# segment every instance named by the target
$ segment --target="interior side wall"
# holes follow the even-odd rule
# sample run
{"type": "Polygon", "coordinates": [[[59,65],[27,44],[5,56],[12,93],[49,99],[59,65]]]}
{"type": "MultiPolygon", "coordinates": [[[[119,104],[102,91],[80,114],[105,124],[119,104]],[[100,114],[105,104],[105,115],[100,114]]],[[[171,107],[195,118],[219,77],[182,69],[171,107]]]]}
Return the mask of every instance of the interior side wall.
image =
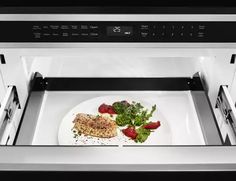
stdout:
{"type": "MultiPolygon", "coordinates": [[[[234,80],[233,78],[231,89],[230,90],[233,101],[235,104],[235,108],[236,106],[236,72],[235,70],[234,80]]],[[[236,67],[235,68],[236,70],[236,67]]]]}
{"type": "Polygon", "coordinates": [[[4,84],[2,76],[1,69],[0,70],[0,106],[2,101],[2,100],[5,94],[6,88],[4,84]]]}

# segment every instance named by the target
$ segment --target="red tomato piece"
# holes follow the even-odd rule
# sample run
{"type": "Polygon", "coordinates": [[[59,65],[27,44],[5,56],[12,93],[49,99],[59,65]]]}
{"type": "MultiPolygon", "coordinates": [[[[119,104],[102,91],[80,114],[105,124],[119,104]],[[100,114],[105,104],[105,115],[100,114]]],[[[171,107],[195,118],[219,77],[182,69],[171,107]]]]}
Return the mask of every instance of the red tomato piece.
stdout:
{"type": "Polygon", "coordinates": [[[99,106],[98,111],[101,113],[116,114],[116,113],[111,105],[103,104],[99,106]]]}
{"type": "Polygon", "coordinates": [[[113,108],[113,107],[109,105],[108,108],[107,113],[112,114],[116,114],[116,113],[113,108]]]}
{"type": "Polygon", "coordinates": [[[161,121],[156,121],[158,122],[151,122],[145,125],[144,128],[147,129],[156,129],[161,125],[160,122],[161,121]]]}
{"type": "Polygon", "coordinates": [[[131,138],[132,139],[136,139],[137,135],[138,135],[135,129],[135,127],[130,126],[128,127],[127,128],[122,130],[122,131],[124,135],[131,138]]]}
{"type": "Polygon", "coordinates": [[[107,113],[108,111],[108,105],[104,104],[101,104],[98,109],[99,112],[102,113],[107,113]]]}

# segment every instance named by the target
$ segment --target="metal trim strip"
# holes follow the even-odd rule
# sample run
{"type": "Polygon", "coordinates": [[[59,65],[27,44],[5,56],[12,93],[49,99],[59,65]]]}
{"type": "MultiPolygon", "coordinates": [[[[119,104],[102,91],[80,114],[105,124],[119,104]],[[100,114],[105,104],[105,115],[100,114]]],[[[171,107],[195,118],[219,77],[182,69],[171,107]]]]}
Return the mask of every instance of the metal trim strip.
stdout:
{"type": "Polygon", "coordinates": [[[4,157],[0,157],[0,170],[5,171],[64,171],[236,171],[236,157],[234,156],[236,152],[236,146],[208,146],[196,147],[190,146],[178,147],[161,147],[133,148],[104,147],[95,148],[85,147],[61,147],[39,146],[35,147],[21,146],[5,146],[0,148],[0,155],[4,155],[4,157]],[[139,158],[144,152],[146,157],[139,158]]]}
{"type": "Polygon", "coordinates": [[[61,13],[55,14],[19,14],[13,13],[15,14],[0,14],[0,21],[211,21],[236,21],[236,14],[208,14],[210,13],[202,14],[127,14],[73,14],[59,14],[61,13]]]}
{"type": "MultiPolygon", "coordinates": [[[[171,78],[168,77],[164,78],[129,78],[131,77],[123,78],[75,78],[69,77],[71,78],[67,78],[47,77],[49,78],[44,78],[44,82],[37,82],[42,85],[46,85],[45,90],[50,91],[66,91],[70,90],[75,91],[87,91],[118,90],[131,90],[129,91],[136,90],[168,90],[172,91],[183,90],[203,90],[201,83],[190,78],[175,78],[177,77],[171,78]]],[[[33,89],[37,91],[37,88],[33,89]]],[[[35,85],[39,88],[40,86],[35,85]]]]}

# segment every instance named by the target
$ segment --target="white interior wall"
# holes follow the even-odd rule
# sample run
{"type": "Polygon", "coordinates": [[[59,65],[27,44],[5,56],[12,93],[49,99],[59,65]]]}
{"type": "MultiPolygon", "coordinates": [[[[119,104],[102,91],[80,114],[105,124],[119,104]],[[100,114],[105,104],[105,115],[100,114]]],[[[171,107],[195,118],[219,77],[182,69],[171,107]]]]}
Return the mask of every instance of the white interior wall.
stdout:
{"type": "MultiPolygon", "coordinates": [[[[31,67],[30,72],[38,71],[44,75],[42,76],[55,77],[182,77],[191,76],[198,71],[201,71],[207,83],[208,92],[213,108],[215,105],[216,97],[217,97],[220,85],[229,85],[229,89],[231,89],[233,78],[235,71],[235,64],[230,64],[230,58],[235,49],[205,49],[191,48],[187,49],[183,48],[135,48],[79,48],[75,49],[54,49],[45,51],[41,49],[35,50],[28,56],[24,57],[26,63],[26,67],[31,67]],[[36,57],[31,55],[36,54],[36,57]]],[[[233,97],[235,93],[231,91],[232,97],[233,97]]]]}
{"type": "Polygon", "coordinates": [[[101,56],[93,57],[95,56],[79,57],[81,56],[73,57],[37,57],[32,60],[28,59],[28,62],[33,61],[30,72],[40,72],[43,76],[48,77],[191,77],[195,73],[200,70],[199,62],[197,58],[187,57],[149,57],[148,55],[145,57],[134,57],[120,56],[114,55],[112,56],[101,56]]]}

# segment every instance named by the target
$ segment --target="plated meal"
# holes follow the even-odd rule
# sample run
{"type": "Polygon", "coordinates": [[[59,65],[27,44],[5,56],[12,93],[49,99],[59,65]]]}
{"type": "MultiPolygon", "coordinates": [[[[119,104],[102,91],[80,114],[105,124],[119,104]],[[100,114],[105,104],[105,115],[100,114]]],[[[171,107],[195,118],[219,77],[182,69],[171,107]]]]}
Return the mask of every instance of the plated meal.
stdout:
{"type": "Polygon", "coordinates": [[[153,114],[156,110],[156,105],[152,106],[151,110],[149,110],[142,105],[141,103],[132,101],[131,103],[126,100],[121,100],[123,101],[118,101],[114,102],[110,105],[105,103],[100,104],[97,108],[97,114],[77,113],[73,121],[74,124],[72,130],[74,134],[74,138],[77,139],[81,136],[89,136],[93,137],[109,139],[117,136],[119,134],[116,132],[121,132],[123,135],[137,143],[141,143],[145,142],[148,138],[155,130],[161,126],[161,122],[158,120],[154,121],[150,121],[150,118],[152,118],[153,114]]]}
{"type": "Polygon", "coordinates": [[[85,100],[81,102],[66,113],[60,124],[58,132],[58,141],[59,145],[95,146],[99,145],[112,145],[116,146],[133,145],[142,146],[149,145],[172,145],[172,133],[170,125],[166,118],[162,113],[162,104],[155,105],[157,104],[151,100],[144,97],[140,98],[140,96],[132,95],[105,95],[97,96],[97,95],[91,98],[84,98],[85,100]]]}

